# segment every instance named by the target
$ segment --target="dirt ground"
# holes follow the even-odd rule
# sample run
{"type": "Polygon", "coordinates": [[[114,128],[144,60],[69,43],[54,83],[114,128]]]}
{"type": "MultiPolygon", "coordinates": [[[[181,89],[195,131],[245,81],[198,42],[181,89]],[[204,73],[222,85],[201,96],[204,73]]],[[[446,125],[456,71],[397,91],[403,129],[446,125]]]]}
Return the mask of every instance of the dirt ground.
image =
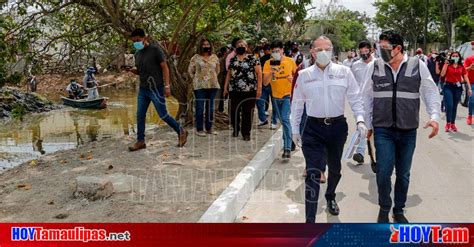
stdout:
{"type": "Polygon", "coordinates": [[[232,137],[230,130],[222,130],[216,135],[201,137],[194,135],[192,130],[188,129],[190,133],[188,142],[184,148],[176,148],[177,136],[168,126],[147,131],[147,149],[131,153],[127,151],[127,146],[135,141],[132,136],[90,143],[78,149],[56,152],[6,171],[0,174],[0,222],[7,222],[134,222],[196,222],[205,211],[275,131],[267,129],[253,129],[251,142],[246,142],[239,138],[232,137]],[[111,197],[94,201],[73,197],[73,184],[78,176],[110,177],[119,178],[115,180],[121,187],[114,183],[115,191],[111,197]]]}
{"type": "MultiPolygon", "coordinates": [[[[44,94],[49,94],[53,93],[64,92],[71,79],[75,79],[81,83],[83,79],[84,75],[82,74],[71,75],[53,74],[46,74],[37,76],[38,86],[37,93],[44,94]]],[[[138,77],[128,72],[122,71],[124,72],[108,72],[95,75],[101,87],[113,86],[119,89],[128,88],[134,87],[137,81],[138,77]]]]}

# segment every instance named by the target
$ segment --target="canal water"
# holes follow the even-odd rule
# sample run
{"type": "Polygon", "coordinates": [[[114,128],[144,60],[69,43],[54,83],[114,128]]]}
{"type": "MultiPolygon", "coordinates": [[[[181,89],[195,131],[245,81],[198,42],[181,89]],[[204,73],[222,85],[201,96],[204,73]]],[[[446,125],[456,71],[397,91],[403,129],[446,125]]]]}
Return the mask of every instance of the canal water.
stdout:
{"type": "MultiPolygon", "coordinates": [[[[39,157],[42,155],[60,150],[75,148],[86,143],[108,138],[130,135],[135,136],[136,126],[136,99],[137,93],[135,89],[125,90],[107,89],[100,92],[101,96],[109,97],[109,108],[98,110],[78,109],[65,106],[61,109],[39,114],[33,114],[25,116],[23,121],[12,121],[0,124],[0,171],[39,157]]],[[[159,117],[151,103],[146,120],[147,129],[156,127],[165,124],[159,117]]],[[[167,98],[167,111],[174,117],[178,108],[178,102],[172,98],[167,98]]],[[[59,103],[59,95],[50,97],[50,99],[59,103]]]]}

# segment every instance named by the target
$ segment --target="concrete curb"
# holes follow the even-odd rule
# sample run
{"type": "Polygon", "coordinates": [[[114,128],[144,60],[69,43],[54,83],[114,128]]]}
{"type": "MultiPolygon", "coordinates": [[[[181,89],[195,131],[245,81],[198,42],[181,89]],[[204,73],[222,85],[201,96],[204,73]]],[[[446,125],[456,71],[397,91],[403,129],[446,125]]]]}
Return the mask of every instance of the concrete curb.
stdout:
{"type": "Polygon", "coordinates": [[[233,222],[247,202],[250,197],[257,187],[271,165],[279,153],[282,146],[282,128],[280,127],[276,132],[256,154],[253,158],[240,172],[232,182],[211,205],[201,217],[198,222],[205,223],[229,223],[233,222]]]}

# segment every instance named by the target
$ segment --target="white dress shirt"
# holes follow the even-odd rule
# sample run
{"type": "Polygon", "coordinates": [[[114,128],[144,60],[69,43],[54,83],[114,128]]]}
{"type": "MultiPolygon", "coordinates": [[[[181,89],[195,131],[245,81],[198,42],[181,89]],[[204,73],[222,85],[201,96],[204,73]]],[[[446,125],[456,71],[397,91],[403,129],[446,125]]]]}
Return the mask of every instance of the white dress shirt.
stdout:
{"type": "MultiPolygon", "coordinates": [[[[419,69],[421,80],[420,90],[421,98],[426,106],[426,110],[431,118],[429,119],[439,122],[440,118],[441,101],[438,88],[434,82],[428,69],[426,64],[421,61],[417,64],[419,64],[419,69]]],[[[374,71],[374,62],[369,65],[367,73],[366,81],[365,81],[361,91],[364,104],[364,108],[366,115],[365,117],[367,128],[372,130],[373,99],[373,84],[372,75],[374,71]]],[[[393,75],[395,81],[399,72],[399,71],[402,66],[408,59],[407,55],[404,55],[404,58],[397,71],[392,70],[393,75]]]]}
{"type": "Polygon", "coordinates": [[[375,58],[371,58],[371,60],[369,63],[365,63],[362,59],[360,59],[352,64],[351,70],[355,78],[358,83],[359,87],[362,88],[363,84],[366,80],[366,74],[368,70],[370,62],[371,63],[373,63],[374,59],[375,58]]]}
{"type": "Polygon", "coordinates": [[[342,63],[344,65],[350,68],[352,66],[354,62],[354,58],[353,57],[350,61],[347,57],[342,63]]]}
{"type": "Polygon", "coordinates": [[[291,122],[293,134],[299,134],[299,128],[304,107],[306,105],[306,112],[308,116],[319,118],[332,118],[344,115],[345,101],[347,97],[357,122],[364,122],[364,111],[359,87],[352,73],[348,67],[330,62],[324,71],[315,65],[300,71],[294,89],[291,108],[291,122]]]}

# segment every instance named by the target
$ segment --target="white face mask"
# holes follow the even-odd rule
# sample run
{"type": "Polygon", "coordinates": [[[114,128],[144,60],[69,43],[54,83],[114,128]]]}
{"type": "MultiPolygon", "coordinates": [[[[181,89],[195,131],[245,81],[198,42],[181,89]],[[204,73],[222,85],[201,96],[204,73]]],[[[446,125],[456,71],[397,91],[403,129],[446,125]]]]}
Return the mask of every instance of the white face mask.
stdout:
{"type": "Polygon", "coordinates": [[[281,54],[278,52],[272,52],[272,54],[271,54],[273,59],[277,61],[280,61],[281,59],[281,54]]]}
{"type": "Polygon", "coordinates": [[[331,60],[332,55],[332,51],[321,51],[316,54],[316,62],[319,64],[323,66],[326,66],[331,60]]]}

